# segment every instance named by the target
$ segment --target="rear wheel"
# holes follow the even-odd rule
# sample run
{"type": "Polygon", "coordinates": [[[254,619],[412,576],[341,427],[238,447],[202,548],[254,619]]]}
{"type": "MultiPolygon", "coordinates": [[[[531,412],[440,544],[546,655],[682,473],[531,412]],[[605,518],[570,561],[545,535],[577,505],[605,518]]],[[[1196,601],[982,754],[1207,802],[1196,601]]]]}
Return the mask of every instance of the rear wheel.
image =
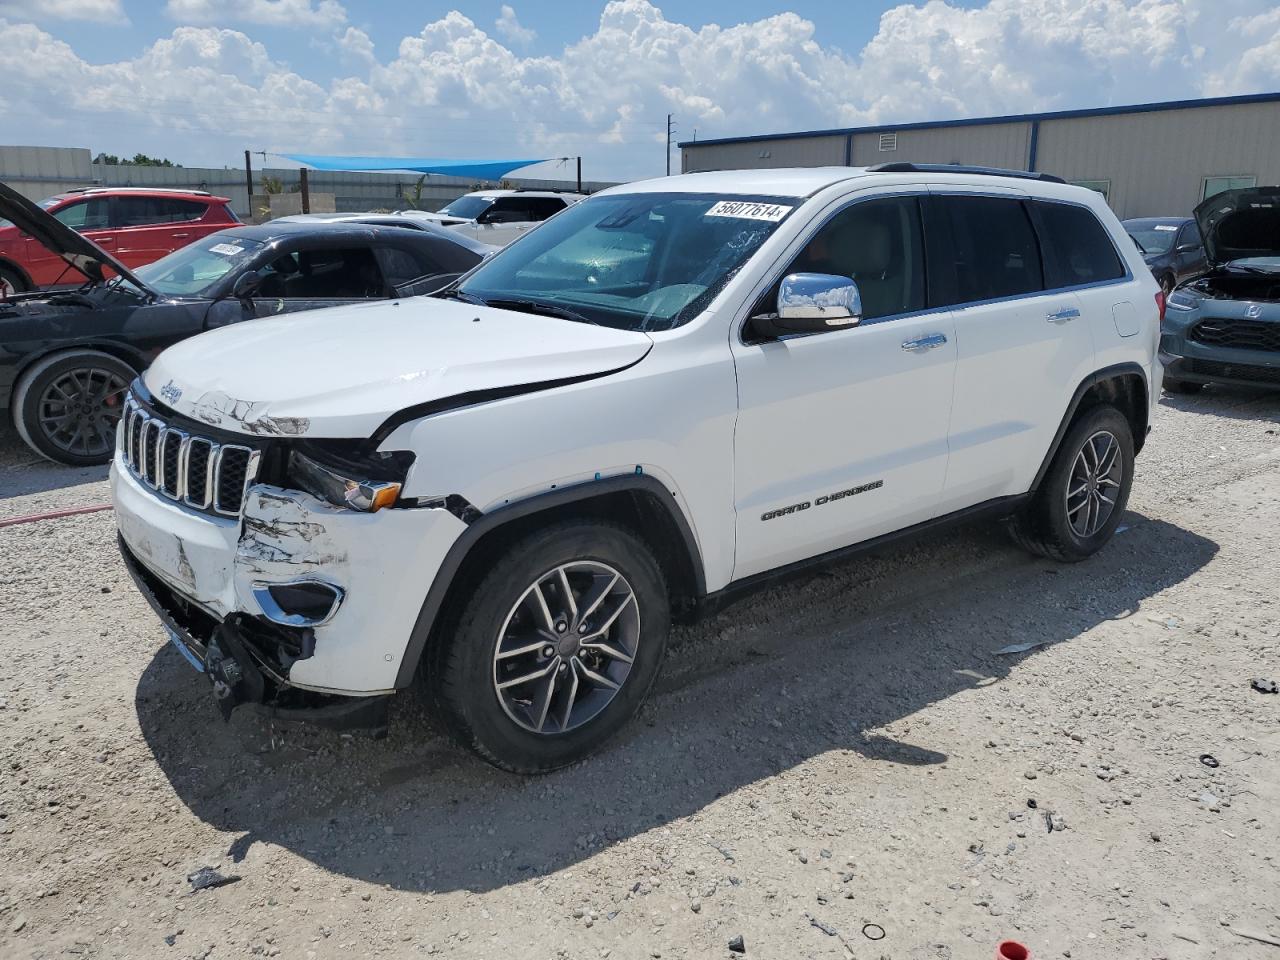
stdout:
{"type": "Polygon", "coordinates": [[[112,356],[94,351],[75,351],[51,356],[39,361],[20,378],[14,394],[14,421],[20,436],[35,451],[48,459],[74,466],[98,465],[109,461],[114,451],[116,426],[121,414],[125,393],[136,372],[126,364],[112,356]]]}
{"type": "Polygon", "coordinates": [[[1031,552],[1063,562],[1079,562],[1100,550],[1112,537],[1126,507],[1132,481],[1134,458],[1132,433],[1127,419],[1115,407],[1099,406],[1083,412],[1068,431],[1030,506],[1009,525],[1015,541],[1031,552]]]}
{"type": "Polygon", "coordinates": [[[1167,392],[1181,394],[1195,394],[1200,392],[1206,384],[1201,383],[1175,379],[1165,377],[1163,380],[1163,387],[1167,392]]]}
{"type": "Polygon", "coordinates": [[[573,521],[550,526],[510,546],[466,600],[450,631],[431,682],[436,704],[458,740],[491,763],[513,772],[541,773],[572,763],[598,748],[637,712],[650,690],[664,657],[670,618],[667,590],[658,563],[645,543],[627,528],[607,523],[573,521]]]}

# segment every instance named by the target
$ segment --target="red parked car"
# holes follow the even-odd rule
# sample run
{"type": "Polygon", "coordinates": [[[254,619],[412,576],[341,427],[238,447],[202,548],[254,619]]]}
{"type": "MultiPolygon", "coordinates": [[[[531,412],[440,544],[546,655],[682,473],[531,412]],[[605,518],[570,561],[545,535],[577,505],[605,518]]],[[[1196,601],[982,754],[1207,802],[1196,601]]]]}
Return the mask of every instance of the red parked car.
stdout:
{"type": "MultiPolygon", "coordinates": [[[[55,219],[90,238],[129,268],[146,265],[195,240],[240,222],[230,207],[228,198],[214,196],[204,191],[103,187],[71,190],[38,202],[55,219]]],[[[79,275],[61,258],[11,224],[0,219],[0,296],[58,284],[79,283],[79,275]]]]}

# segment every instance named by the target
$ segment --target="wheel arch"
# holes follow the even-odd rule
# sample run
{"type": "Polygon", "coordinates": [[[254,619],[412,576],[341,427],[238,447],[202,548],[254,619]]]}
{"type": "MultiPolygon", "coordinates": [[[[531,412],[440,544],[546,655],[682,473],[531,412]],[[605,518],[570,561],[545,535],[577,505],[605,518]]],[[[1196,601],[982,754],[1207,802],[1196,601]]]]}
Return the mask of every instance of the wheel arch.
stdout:
{"type": "Polygon", "coordinates": [[[1128,420],[1132,432],[1135,454],[1141,451],[1145,441],[1148,427],[1150,386],[1145,372],[1139,364],[1130,362],[1106,367],[1091,374],[1077,387],[1033,482],[1031,492],[1038,490],[1061,445],[1063,438],[1081,413],[1097,405],[1110,405],[1116,407],[1128,420]]]}
{"type": "Polygon", "coordinates": [[[568,519],[600,519],[622,524],[647,543],[654,552],[665,575],[675,615],[692,611],[697,600],[706,594],[704,565],[694,532],[674,493],[652,475],[635,474],[589,482],[551,491],[503,507],[473,519],[438,568],[410,634],[396,680],[397,689],[410,686],[425,656],[428,669],[434,669],[435,655],[442,651],[441,634],[446,631],[468,584],[473,584],[488,562],[506,546],[540,526],[568,519]]]}
{"type": "Polygon", "coordinates": [[[21,384],[29,372],[41,364],[56,360],[63,356],[84,352],[99,353],[112,357],[127,365],[139,375],[146,369],[145,357],[139,352],[118,343],[88,342],[75,344],[62,344],[32,353],[25,357],[15,371],[6,400],[9,409],[14,409],[16,396],[21,384]]]}
{"type": "Polygon", "coordinates": [[[29,273],[18,263],[5,257],[0,257],[0,268],[16,274],[24,284],[27,291],[35,288],[29,273]]]}

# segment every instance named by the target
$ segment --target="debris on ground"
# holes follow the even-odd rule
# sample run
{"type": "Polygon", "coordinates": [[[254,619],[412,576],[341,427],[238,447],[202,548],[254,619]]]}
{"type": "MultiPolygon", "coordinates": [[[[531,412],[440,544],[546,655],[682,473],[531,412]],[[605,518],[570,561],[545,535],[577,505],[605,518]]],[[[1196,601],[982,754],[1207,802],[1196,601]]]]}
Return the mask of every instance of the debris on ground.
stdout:
{"type": "Polygon", "coordinates": [[[225,886],[237,882],[242,878],[238,875],[232,874],[225,875],[211,867],[205,866],[188,875],[187,879],[191,886],[193,892],[225,886]]]}
{"type": "Polygon", "coordinates": [[[876,923],[866,923],[862,928],[861,933],[868,939],[875,941],[885,939],[886,933],[883,927],[876,923]]]}
{"type": "Polygon", "coordinates": [[[746,954],[745,942],[742,935],[734,935],[728,942],[728,949],[732,952],[738,954],[746,954]]]}
{"type": "Polygon", "coordinates": [[[1050,639],[1041,639],[1043,640],[1032,641],[1016,644],[1012,644],[993,651],[997,655],[1015,654],[1025,652],[1050,643],[1050,639]]]}
{"type": "Polygon", "coordinates": [[[1257,692],[1264,693],[1275,694],[1280,692],[1280,687],[1275,680],[1260,678],[1255,678],[1251,680],[1251,688],[1257,692]]]}
{"type": "Polygon", "coordinates": [[[1220,762],[1211,754],[1206,753],[1199,756],[1199,762],[1205,766],[1211,768],[1219,768],[1220,762]]]}

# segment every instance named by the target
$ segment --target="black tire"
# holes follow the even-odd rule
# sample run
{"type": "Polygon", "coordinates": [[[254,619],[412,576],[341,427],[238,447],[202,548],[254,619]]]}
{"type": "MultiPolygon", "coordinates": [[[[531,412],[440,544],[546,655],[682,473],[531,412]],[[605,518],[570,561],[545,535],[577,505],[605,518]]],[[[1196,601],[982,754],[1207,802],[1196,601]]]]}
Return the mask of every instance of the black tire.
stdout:
{"type": "Polygon", "coordinates": [[[1061,562],[1078,562],[1094,554],[1110,540],[1124,513],[1132,484],[1134,460],[1133,438],[1128,420],[1115,407],[1096,406],[1080,413],[1066,434],[1045,476],[1030,505],[1009,523],[1010,531],[1014,541],[1030,552],[1061,562]],[[1095,531],[1084,535],[1072,522],[1081,523],[1077,513],[1071,513],[1068,505],[1069,489],[1078,489],[1079,477],[1073,473],[1086,443],[1103,433],[1111,435],[1118,447],[1117,456],[1122,473],[1118,479],[1109,481],[1117,483],[1110,510],[1095,531]]]}
{"type": "MultiPolygon", "coordinates": [[[[508,771],[528,774],[545,773],[581,759],[601,746],[634,716],[647,697],[664,658],[670,623],[669,597],[660,566],[648,546],[628,528],[606,522],[566,521],[546,527],[508,546],[446,624],[439,650],[426,679],[436,708],[457,740],[488,762],[508,771]],[[523,725],[507,710],[497,679],[510,661],[496,659],[505,631],[535,584],[551,585],[549,578],[560,566],[578,564],[602,564],[621,575],[633,596],[636,615],[634,656],[616,693],[592,685],[587,695],[612,697],[579,726],[541,733],[523,725]]],[[[573,680],[576,695],[579,664],[569,664],[569,676],[544,685],[537,680],[517,691],[533,688],[528,695],[530,716],[539,701],[537,689],[548,690],[546,703],[557,703],[557,711],[542,710],[543,719],[563,708],[568,717],[575,701],[564,707],[568,678],[573,680]]],[[[572,644],[573,628],[554,638],[544,632],[525,634],[535,645],[572,644]]],[[[559,609],[554,590],[543,608],[559,609]]],[[[541,652],[522,656],[542,658],[541,652]]]]}
{"type": "Polygon", "coordinates": [[[1197,394],[1204,388],[1205,384],[1197,382],[1187,381],[1164,377],[1162,383],[1164,390],[1171,393],[1190,395],[1197,394]]]}
{"type": "Polygon", "coordinates": [[[17,293],[26,292],[29,288],[21,274],[11,268],[0,265],[0,300],[4,299],[10,292],[17,293]]]}
{"type": "Polygon", "coordinates": [[[115,357],[97,351],[81,350],[50,355],[36,362],[20,376],[14,392],[13,414],[16,430],[31,449],[50,460],[74,466],[100,465],[109,462],[114,451],[115,426],[123,406],[124,390],[137,375],[135,370],[115,357]],[[67,418],[64,428],[55,428],[51,417],[67,418]],[[71,430],[76,431],[75,438],[68,437],[71,430]]]}

